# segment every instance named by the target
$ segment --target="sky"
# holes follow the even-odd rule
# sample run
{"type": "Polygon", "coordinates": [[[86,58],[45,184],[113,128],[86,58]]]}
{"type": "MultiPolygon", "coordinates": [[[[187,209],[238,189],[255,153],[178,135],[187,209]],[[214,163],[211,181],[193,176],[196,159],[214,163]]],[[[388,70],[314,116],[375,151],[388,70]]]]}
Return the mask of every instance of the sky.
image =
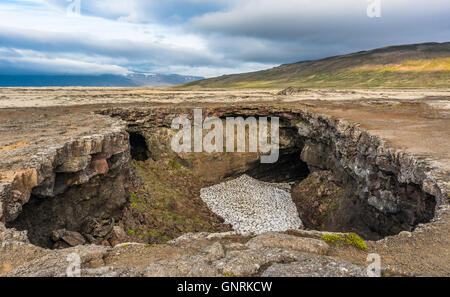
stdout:
{"type": "Polygon", "coordinates": [[[431,42],[450,42],[450,0],[126,0],[0,0],[0,74],[126,74],[136,71],[154,73],[191,75],[208,77],[266,69],[282,64],[321,58],[392,45],[431,42]]]}

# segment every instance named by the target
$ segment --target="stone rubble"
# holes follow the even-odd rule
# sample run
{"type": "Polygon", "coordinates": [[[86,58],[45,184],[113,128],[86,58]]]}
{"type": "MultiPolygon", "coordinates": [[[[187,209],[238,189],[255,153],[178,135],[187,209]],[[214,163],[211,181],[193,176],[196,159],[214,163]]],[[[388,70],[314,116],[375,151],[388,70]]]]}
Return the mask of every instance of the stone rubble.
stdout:
{"type": "MultiPolygon", "coordinates": [[[[23,262],[8,264],[6,271],[0,271],[0,276],[12,277],[16,276],[27,277],[64,277],[71,273],[79,272],[79,276],[96,277],[182,277],[269,276],[366,276],[366,267],[360,266],[325,256],[328,250],[328,244],[321,240],[272,232],[251,238],[229,233],[223,234],[200,233],[187,235],[163,245],[121,244],[113,248],[95,245],[82,245],[60,250],[42,250],[34,251],[34,257],[29,255],[23,262]],[[131,259],[140,259],[137,262],[131,259]]],[[[2,243],[0,247],[0,255],[7,251],[2,243]]]]}
{"type": "Polygon", "coordinates": [[[299,217],[295,206],[288,192],[281,189],[256,180],[247,175],[243,175],[236,179],[218,184],[210,187],[201,189],[200,194],[201,199],[205,202],[212,211],[222,217],[226,223],[231,224],[234,230],[241,234],[244,233],[250,233],[259,234],[271,231],[284,231],[292,229],[298,229],[302,227],[302,223],[299,217]]]}

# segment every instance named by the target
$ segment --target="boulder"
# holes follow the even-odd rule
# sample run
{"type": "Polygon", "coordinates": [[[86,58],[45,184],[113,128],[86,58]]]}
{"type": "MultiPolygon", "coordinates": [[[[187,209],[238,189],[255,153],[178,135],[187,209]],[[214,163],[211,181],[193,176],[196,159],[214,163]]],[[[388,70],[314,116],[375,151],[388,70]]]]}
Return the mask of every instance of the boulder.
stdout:
{"type": "MultiPolygon", "coordinates": [[[[58,229],[60,230],[53,231],[52,234],[52,239],[56,244],[60,241],[66,242],[69,246],[73,247],[85,244],[86,240],[80,233],[72,231],[69,231],[65,229],[58,229]]],[[[58,248],[61,245],[57,245],[58,248]]]]}
{"type": "Polygon", "coordinates": [[[250,240],[250,241],[245,245],[251,249],[272,248],[280,248],[323,255],[327,253],[329,246],[322,240],[317,239],[300,237],[279,233],[272,232],[270,233],[262,234],[250,240]]]}
{"type": "Polygon", "coordinates": [[[367,268],[363,266],[358,266],[344,261],[323,257],[314,257],[310,255],[306,255],[302,258],[298,258],[295,262],[289,263],[275,263],[269,267],[263,272],[262,277],[367,277],[367,268]]]}

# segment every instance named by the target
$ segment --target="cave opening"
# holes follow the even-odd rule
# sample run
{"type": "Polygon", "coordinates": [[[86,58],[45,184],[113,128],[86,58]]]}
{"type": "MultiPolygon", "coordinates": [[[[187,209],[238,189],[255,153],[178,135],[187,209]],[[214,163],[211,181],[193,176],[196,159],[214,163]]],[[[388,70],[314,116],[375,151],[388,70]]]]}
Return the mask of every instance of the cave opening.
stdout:
{"type": "Polygon", "coordinates": [[[129,131],[130,138],[131,154],[131,155],[134,160],[141,161],[145,161],[150,158],[149,157],[149,152],[145,137],[138,133],[129,131]]]}
{"type": "MultiPolygon", "coordinates": [[[[259,160],[242,158],[234,154],[222,153],[213,157],[193,154],[184,157],[169,153],[162,159],[157,153],[161,151],[170,152],[170,137],[160,137],[147,127],[139,127],[139,132],[129,130],[130,152],[133,160],[151,162],[154,171],[164,162],[173,167],[173,175],[163,175],[162,179],[179,178],[180,182],[155,183],[156,175],[148,174],[146,182],[141,188],[154,187],[156,194],[164,195],[164,199],[172,199],[175,192],[181,193],[192,185],[198,186],[195,180],[205,173],[211,175],[211,171],[228,170],[229,175],[223,175],[213,183],[218,183],[244,174],[261,181],[272,183],[286,183],[297,185],[304,181],[294,192],[299,202],[304,207],[298,207],[299,215],[307,229],[325,231],[354,232],[366,239],[377,239],[396,234],[404,230],[411,231],[420,223],[427,223],[433,218],[436,204],[435,198],[425,194],[419,185],[402,185],[391,175],[389,187],[398,199],[399,211],[386,214],[376,208],[378,201],[382,201],[384,192],[380,192],[381,196],[359,197],[355,194],[358,190],[356,181],[342,170],[337,170],[331,166],[327,168],[314,168],[309,160],[303,161],[301,156],[308,140],[298,134],[298,128],[288,122],[282,122],[280,129],[281,144],[278,161],[272,164],[262,164],[259,160]],[[181,168],[189,170],[193,181],[184,182],[181,168]],[[218,166],[218,162],[229,159],[229,166],[218,166]],[[206,169],[193,171],[192,164],[206,169]],[[149,141],[144,135],[156,136],[149,141]],[[179,186],[175,191],[172,187],[179,186]]],[[[128,189],[117,189],[118,185],[125,184],[124,180],[130,177],[135,178],[136,174],[111,178],[111,175],[94,179],[87,186],[66,188],[66,180],[71,176],[58,175],[55,180],[55,188],[60,189],[56,198],[43,198],[33,194],[28,204],[24,205],[23,210],[18,219],[6,226],[28,231],[32,243],[46,247],[52,247],[55,243],[49,236],[54,231],[62,228],[80,232],[88,242],[105,238],[101,236],[91,239],[92,230],[83,229],[86,222],[98,219],[96,232],[100,234],[110,232],[115,224],[110,222],[110,218],[122,218],[125,199],[130,205],[134,203],[145,209],[146,205],[140,205],[139,197],[134,201],[130,201],[128,189]],[[102,211],[107,206],[107,211],[102,211]]],[[[310,146],[310,160],[315,161],[334,155],[330,151],[321,149],[320,145],[310,146]]],[[[162,234],[170,224],[164,222],[159,226],[152,226],[162,234]]],[[[178,228],[180,223],[174,223],[172,228],[178,228]]],[[[171,135],[162,131],[161,135],[171,135]]],[[[170,130],[168,127],[156,128],[170,130]]],[[[135,229],[139,228],[137,219],[135,229]]]]}
{"type": "MultiPolygon", "coordinates": [[[[280,119],[280,146],[278,162],[268,164],[261,163],[259,159],[242,157],[237,154],[218,153],[210,154],[205,153],[180,155],[174,154],[169,154],[169,164],[179,164],[192,172],[195,178],[210,178],[213,184],[218,184],[239,177],[244,174],[263,182],[283,184],[288,184],[291,189],[291,195],[296,204],[300,218],[305,221],[305,227],[315,230],[337,232],[355,232],[364,238],[377,240],[386,236],[393,235],[405,230],[411,231],[420,223],[427,223],[434,215],[435,202],[433,197],[426,196],[420,188],[402,193],[402,187],[394,177],[390,177],[391,184],[387,187],[394,195],[398,196],[400,211],[391,213],[385,213],[372,204],[370,199],[384,199],[380,197],[374,198],[372,196],[362,197],[358,195],[361,185],[343,169],[329,144],[311,142],[307,149],[306,144],[310,140],[299,134],[296,122],[285,119],[280,119]],[[302,160],[302,153],[306,149],[306,158],[302,160]],[[318,161],[322,166],[316,167],[318,161]]],[[[150,151],[170,151],[170,146],[167,142],[168,138],[164,137],[159,140],[154,137],[148,148],[144,136],[146,131],[155,133],[155,128],[139,127],[140,133],[130,133],[130,140],[132,155],[135,160],[144,160],[150,155],[150,151]]],[[[162,130],[155,134],[168,135],[168,127],[156,127],[162,130]]],[[[408,189],[414,188],[409,185],[408,189]]]]}
{"type": "Polygon", "coordinates": [[[80,185],[64,186],[61,180],[66,174],[58,174],[55,180],[54,187],[58,188],[55,196],[44,196],[37,193],[37,187],[31,194],[28,202],[22,206],[22,210],[16,219],[6,223],[6,227],[28,232],[28,238],[32,244],[46,248],[65,248],[82,244],[104,244],[108,242],[113,242],[112,238],[115,224],[122,215],[124,206],[127,201],[127,190],[130,173],[128,168],[113,168],[107,174],[94,176],[86,183],[80,185]]]}
{"type": "Polygon", "coordinates": [[[306,163],[300,159],[301,149],[292,150],[292,149],[285,150],[281,149],[278,161],[274,163],[267,163],[265,164],[257,162],[254,167],[244,173],[254,178],[265,182],[280,183],[286,183],[299,182],[308,176],[310,172],[306,163]]]}

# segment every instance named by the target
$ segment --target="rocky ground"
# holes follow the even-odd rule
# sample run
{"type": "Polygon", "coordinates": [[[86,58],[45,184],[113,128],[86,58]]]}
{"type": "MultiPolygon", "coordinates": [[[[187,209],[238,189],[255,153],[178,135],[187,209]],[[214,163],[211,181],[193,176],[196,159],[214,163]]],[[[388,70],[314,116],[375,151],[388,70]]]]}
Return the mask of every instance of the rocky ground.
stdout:
{"type": "Polygon", "coordinates": [[[283,92],[279,89],[246,89],[228,90],[224,89],[198,90],[182,90],[176,89],[172,90],[145,88],[104,88],[84,87],[56,88],[47,87],[43,88],[0,88],[0,108],[40,107],[45,106],[67,106],[109,104],[133,104],[140,103],[163,104],[196,103],[200,102],[213,104],[224,100],[228,103],[255,102],[291,102],[324,100],[329,101],[382,99],[387,100],[415,100],[427,97],[450,97],[450,89],[349,89],[302,89],[301,92],[295,91],[283,92]]]}
{"type": "MultiPolygon", "coordinates": [[[[366,276],[367,254],[374,253],[380,254],[384,275],[423,275],[450,276],[448,195],[449,191],[450,103],[448,90],[317,90],[285,95],[276,90],[202,91],[171,91],[144,89],[43,88],[39,89],[0,89],[0,217],[9,229],[0,224],[0,276],[64,276],[74,259],[72,252],[81,256],[81,274],[88,276],[231,276],[366,276]],[[323,237],[323,232],[298,229],[283,233],[268,233],[248,236],[225,232],[231,230],[200,198],[200,189],[209,187],[217,182],[201,178],[201,166],[189,168],[169,155],[155,161],[130,161],[126,122],[96,114],[107,109],[140,110],[141,115],[133,111],[120,116],[129,122],[149,124],[140,117],[153,107],[174,109],[174,103],[185,108],[200,107],[235,111],[256,108],[270,111],[277,109],[279,116],[297,109],[341,119],[357,125],[396,149],[415,158],[407,164],[401,158],[393,160],[402,166],[398,176],[412,178],[431,193],[439,193],[438,211],[431,223],[421,224],[414,230],[372,241],[366,239],[364,248],[357,244],[338,244],[323,237]],[[58,218],[51,224],[33,215],[35,209],[43,209],[49,218],[58,218]],[[44,234],[49,242],[37,244],[44,234]],[[68,199],[60,203],[62,196],[68,199]],[[12,227],[26,231],[15,231],[12,227]]],[[[339,212],[333,213],[334,203],[347,194],[322,166],[334,160],[316,160],[317,155],[307,153],[322,149],[315,143],[307,142],[301,156],[314,170],[313,174],[293,186],[293,197],[306,228],[338,231],[339,212]]],[[[326,118],[317,120],[312,115],[311,122],[320,124],[320,129],[334,122],[326,118]]],[[[385,159],[376,165],[387,169],[389,162],[385,159]]],[[[299,133],[308,134],[307,127],[299,125],[299,133]]],[[[409,216],[415,218],[428,209],[423,209],[409,216]]],[[[215,179],[225,176],[219,167],[215,179]]],[[[348,155],[342,158],[351,158],[352,151],[340,150],[348,155]]],[[[372,181],[378,180],[372,173],[366,177],[372,181]]],[[[407,191],[417,192],[418,186],[414,185],[407,191]]],[[[374,205],[381,208],[386,206],[375,201],[374,205]]],[[[345,238],[347,234],[331,234],[345,238]]],[[[353,128],[338,126],[345,131],[353,128]]],[[[219,160],[226,165],[227,159],[219,160]]]]}
{"type": "Polygon", "coordinates": [[[172,276],[208,277],[217,276],[367,276],[367,268],[324,256],[329,251],[329,245],[322,240],[279,233],[268,233],[257,236],[243,237],[232,232],[224,233],[198,233],[185,235],[162,245],[153,245],[133,243],[122,243],[110,249],[104,246],[86,245],[60,250],[44,250],[30,245],[22,235],[10,234],[15,232],[2,230],[4,248],[0,256],[3,264],[1,273],[8,277],[15,276],[29,276],[52,277],[65,276],[69,273],[78,273],[74,264],[79,258],[80,268],[79,276],[145,276],[149,277],[172,276]],[[28,257],[19,257],[25,250],[28,257]]]}

